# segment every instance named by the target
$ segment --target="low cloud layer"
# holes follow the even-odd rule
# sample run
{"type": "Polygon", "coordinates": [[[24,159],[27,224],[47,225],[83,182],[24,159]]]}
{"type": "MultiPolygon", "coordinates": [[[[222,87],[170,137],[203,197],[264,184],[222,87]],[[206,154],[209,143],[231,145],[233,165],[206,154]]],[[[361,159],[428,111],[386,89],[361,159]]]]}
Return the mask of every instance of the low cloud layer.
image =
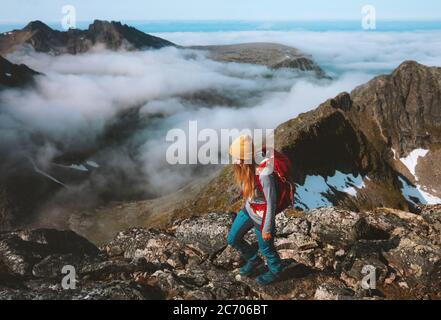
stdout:
{"type": "Polygon", "coordinates": [[[293,45],[310,54],[334,76],[334,80],[318,80],[309,75],[303,75],[293,71],[274,71],[264,67],[231,63],[220,63],[208,60],[202,52],[172,48],[142,52],[111,52],[99,50],[85,55],[52,57],[44,54],[17,54],[7,57],[15,62],[24,63],[46,75],[38,77],[36,88],[24,91],[10,90],[3,91],[0,96],[0,152],[5,156],[3,166],[13,163],[18,157],[32,160],[42,170],[50,171],[54,164],[77,165],[89,160],[96,161],[101,166],[85,179],[65,181],[63,175],[55,177],[70,187],[57,195],[65,201],[84,194],[92,200],[106,194],[112,199],[155,197],[175,191],[198,176],[206,175],[208,169],[185,166],[168,166],[165,160],[167,145],[165,138],[167,131],[174,128],[187,129],[189,120],[198,120],[199,129],[263,128],[271,129],[301,113],[312,109],[327,99],[367,81],[382,70],[391,70],[405,59],[415,59],[424,63],[441,65],[441,58],[435,54],[441,50],[441,43],[432,38],[437,34],[426,33],[378,34],[289,32],[241,32],[243,33],[185,34],[166,34],[165,38],[180,44],[210,44],[267,41],[293,45]]]}

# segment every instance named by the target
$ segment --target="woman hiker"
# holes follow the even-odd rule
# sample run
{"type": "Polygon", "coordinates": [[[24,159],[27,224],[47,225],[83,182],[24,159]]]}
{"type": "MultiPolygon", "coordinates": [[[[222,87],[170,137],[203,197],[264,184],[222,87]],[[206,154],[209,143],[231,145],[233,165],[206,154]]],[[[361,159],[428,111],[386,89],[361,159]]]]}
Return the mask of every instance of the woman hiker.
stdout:
{"type": "Polygon", "coordinates": [[[230,146],[230,154],[233,158],[235,179],[241,189],[245,204],[236,217],[227,238],[228,244],[240,252],[241,256],[247,262],[240,269],[240,275],[245,276],[253,276],[263,262],[259,256],[258,251],[264,257],[269,271],[256,277],[256,282],[261,285],[267,285],[277,281],[283,268],[281,259],[274,246],[274,238],[276,233],[275,222],[276,214],[282,211],[292,204],[293,188],[285,177],[289,176],[291,167],[289,161],[284,155],[272,150],[269,158],[264,158],[265,150],[260,153],[262,161],[256,159],[253,142],[251,136],[241,136],[230,146]],[[257,244],[251,245],[243,238],[253,227],[257,237],[257,244]]]}

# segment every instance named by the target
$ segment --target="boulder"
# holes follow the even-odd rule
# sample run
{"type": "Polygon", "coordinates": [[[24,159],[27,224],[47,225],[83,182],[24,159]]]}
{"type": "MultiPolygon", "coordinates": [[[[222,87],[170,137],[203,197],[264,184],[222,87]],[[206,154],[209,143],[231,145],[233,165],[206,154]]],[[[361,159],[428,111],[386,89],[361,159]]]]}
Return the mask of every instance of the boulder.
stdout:
{"type": "MultiPolygon", "coordinates": [[[[98,248],[84,238],[71,231],[61,231],[49,229],[39,229],[28,231],[19,231],[7,233],[0,233],[0,265],[3,265],[8,274],[15,276],[19,276],[28,277],[32,275],[33,267],[49,256],[54,255],[70,255],[59,258],[58,261],[73,261],[88,256],[92,256],[96,257],[100,254],[98,248]]],[[[39,272],[37,267],[36,272],[39,272]]]]}

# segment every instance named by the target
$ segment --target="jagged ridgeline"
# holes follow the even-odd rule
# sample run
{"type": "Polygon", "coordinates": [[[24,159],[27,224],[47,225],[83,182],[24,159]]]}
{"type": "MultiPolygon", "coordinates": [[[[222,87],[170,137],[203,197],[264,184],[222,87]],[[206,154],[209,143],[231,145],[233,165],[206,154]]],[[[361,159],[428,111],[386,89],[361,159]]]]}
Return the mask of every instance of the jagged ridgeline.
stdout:
{"type": "MultiPolygon", "coordinates": [[[[276,148],[288,155],[294,166],[294,174],[293,179],[297,185],[296,206],[301,209],[311,209],[322,206],[334,205],[356,210],[371,209],[381,207],[416,210],[417,204],[435,204],[441,202],[441,68],[425,66],[409,60],[400,65],[392,74],[380,76],[348,93],[343,93],[327,101],[314,110],[300,115],[278,127],[275,136],[276,148]]],[[[198,194],[186,208],[177,210],[176,214],[198,214],[223,211],[226,207],[236,211],[241,202],[238,198],[238,190],[230,183],[233,181],[231,168],[226,168],[198,194]]]]}
{"type": "Polygon", "coordinates": [[[0,35],[0,55],[5,55],[21,48],[28,46],[32,47],[35,51],[57,55],[68,53],[73,54],[83,53],[88,51],[93,47],[97,45],[103,45],[108,49],[115,50],[123,48],[129,50],[152,48],[156,49],[168,46],[174,46],[174,44],[166,40],[146,34],[132,27],[116,22],[110,22],[97,20],[86,30],[71,29],[65,32],[54,30],[45,24],[39,21],[30,22],[24,29],[16,30],[0,35]]]}

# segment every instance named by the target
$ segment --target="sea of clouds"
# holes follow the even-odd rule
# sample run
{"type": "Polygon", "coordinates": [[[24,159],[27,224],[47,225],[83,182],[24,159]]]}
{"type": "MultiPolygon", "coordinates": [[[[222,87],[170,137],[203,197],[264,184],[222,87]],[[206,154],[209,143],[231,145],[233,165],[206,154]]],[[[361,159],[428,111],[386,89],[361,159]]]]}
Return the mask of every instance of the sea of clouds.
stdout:
{"type": "Polygon", "coordinates": [[[171,166],[166,163],[166,151],[170,144],[164,141],[168,130],[176,128],[186,129],[190,120],[196,120],[200,129],[211,128],[216,130],[254,128],[271,129],[303,112],[313,109],[326,100],[366,82],[376,75],[393,70],[404,60],[413,59],[428,65],[441,65],[441,35],[440,31],[407,33],[304,32],[262,32],[201,33],[171,33],[158,35],[181,45],[198,45],[252,42],[274,42],[294,46],[311,55],[334,79],[315,79],[311,74],[300,74],[294,71],[270,70],[266,67],[231,63],[220,63],[209,60],[204,53],[186,49],[168,48],[154,51],[136,52],[111,52],[100,49],[82,55],[57,57],[31,52],[11,54],[8,58],[17,63],[23,63],[45,75],[37,77],[37,87],[24,90],[4,90],[0,96],[0,152],[5,155],[3,163],[14,163],[17,157],[32,159],[42,171],[47,170],[65,153],[87,154],[87,160],[97,161],[101,168],[87,180],[77,183],[69,190],[62,190],[64,198],[68,192],[78,197],[79,193],[98,194],[104,190],[124,190],[124,194],[138,194],[141,198],[155,197],[173,192],[200,176],[204,176],[213,169],[188,166],[171,166]]]}

